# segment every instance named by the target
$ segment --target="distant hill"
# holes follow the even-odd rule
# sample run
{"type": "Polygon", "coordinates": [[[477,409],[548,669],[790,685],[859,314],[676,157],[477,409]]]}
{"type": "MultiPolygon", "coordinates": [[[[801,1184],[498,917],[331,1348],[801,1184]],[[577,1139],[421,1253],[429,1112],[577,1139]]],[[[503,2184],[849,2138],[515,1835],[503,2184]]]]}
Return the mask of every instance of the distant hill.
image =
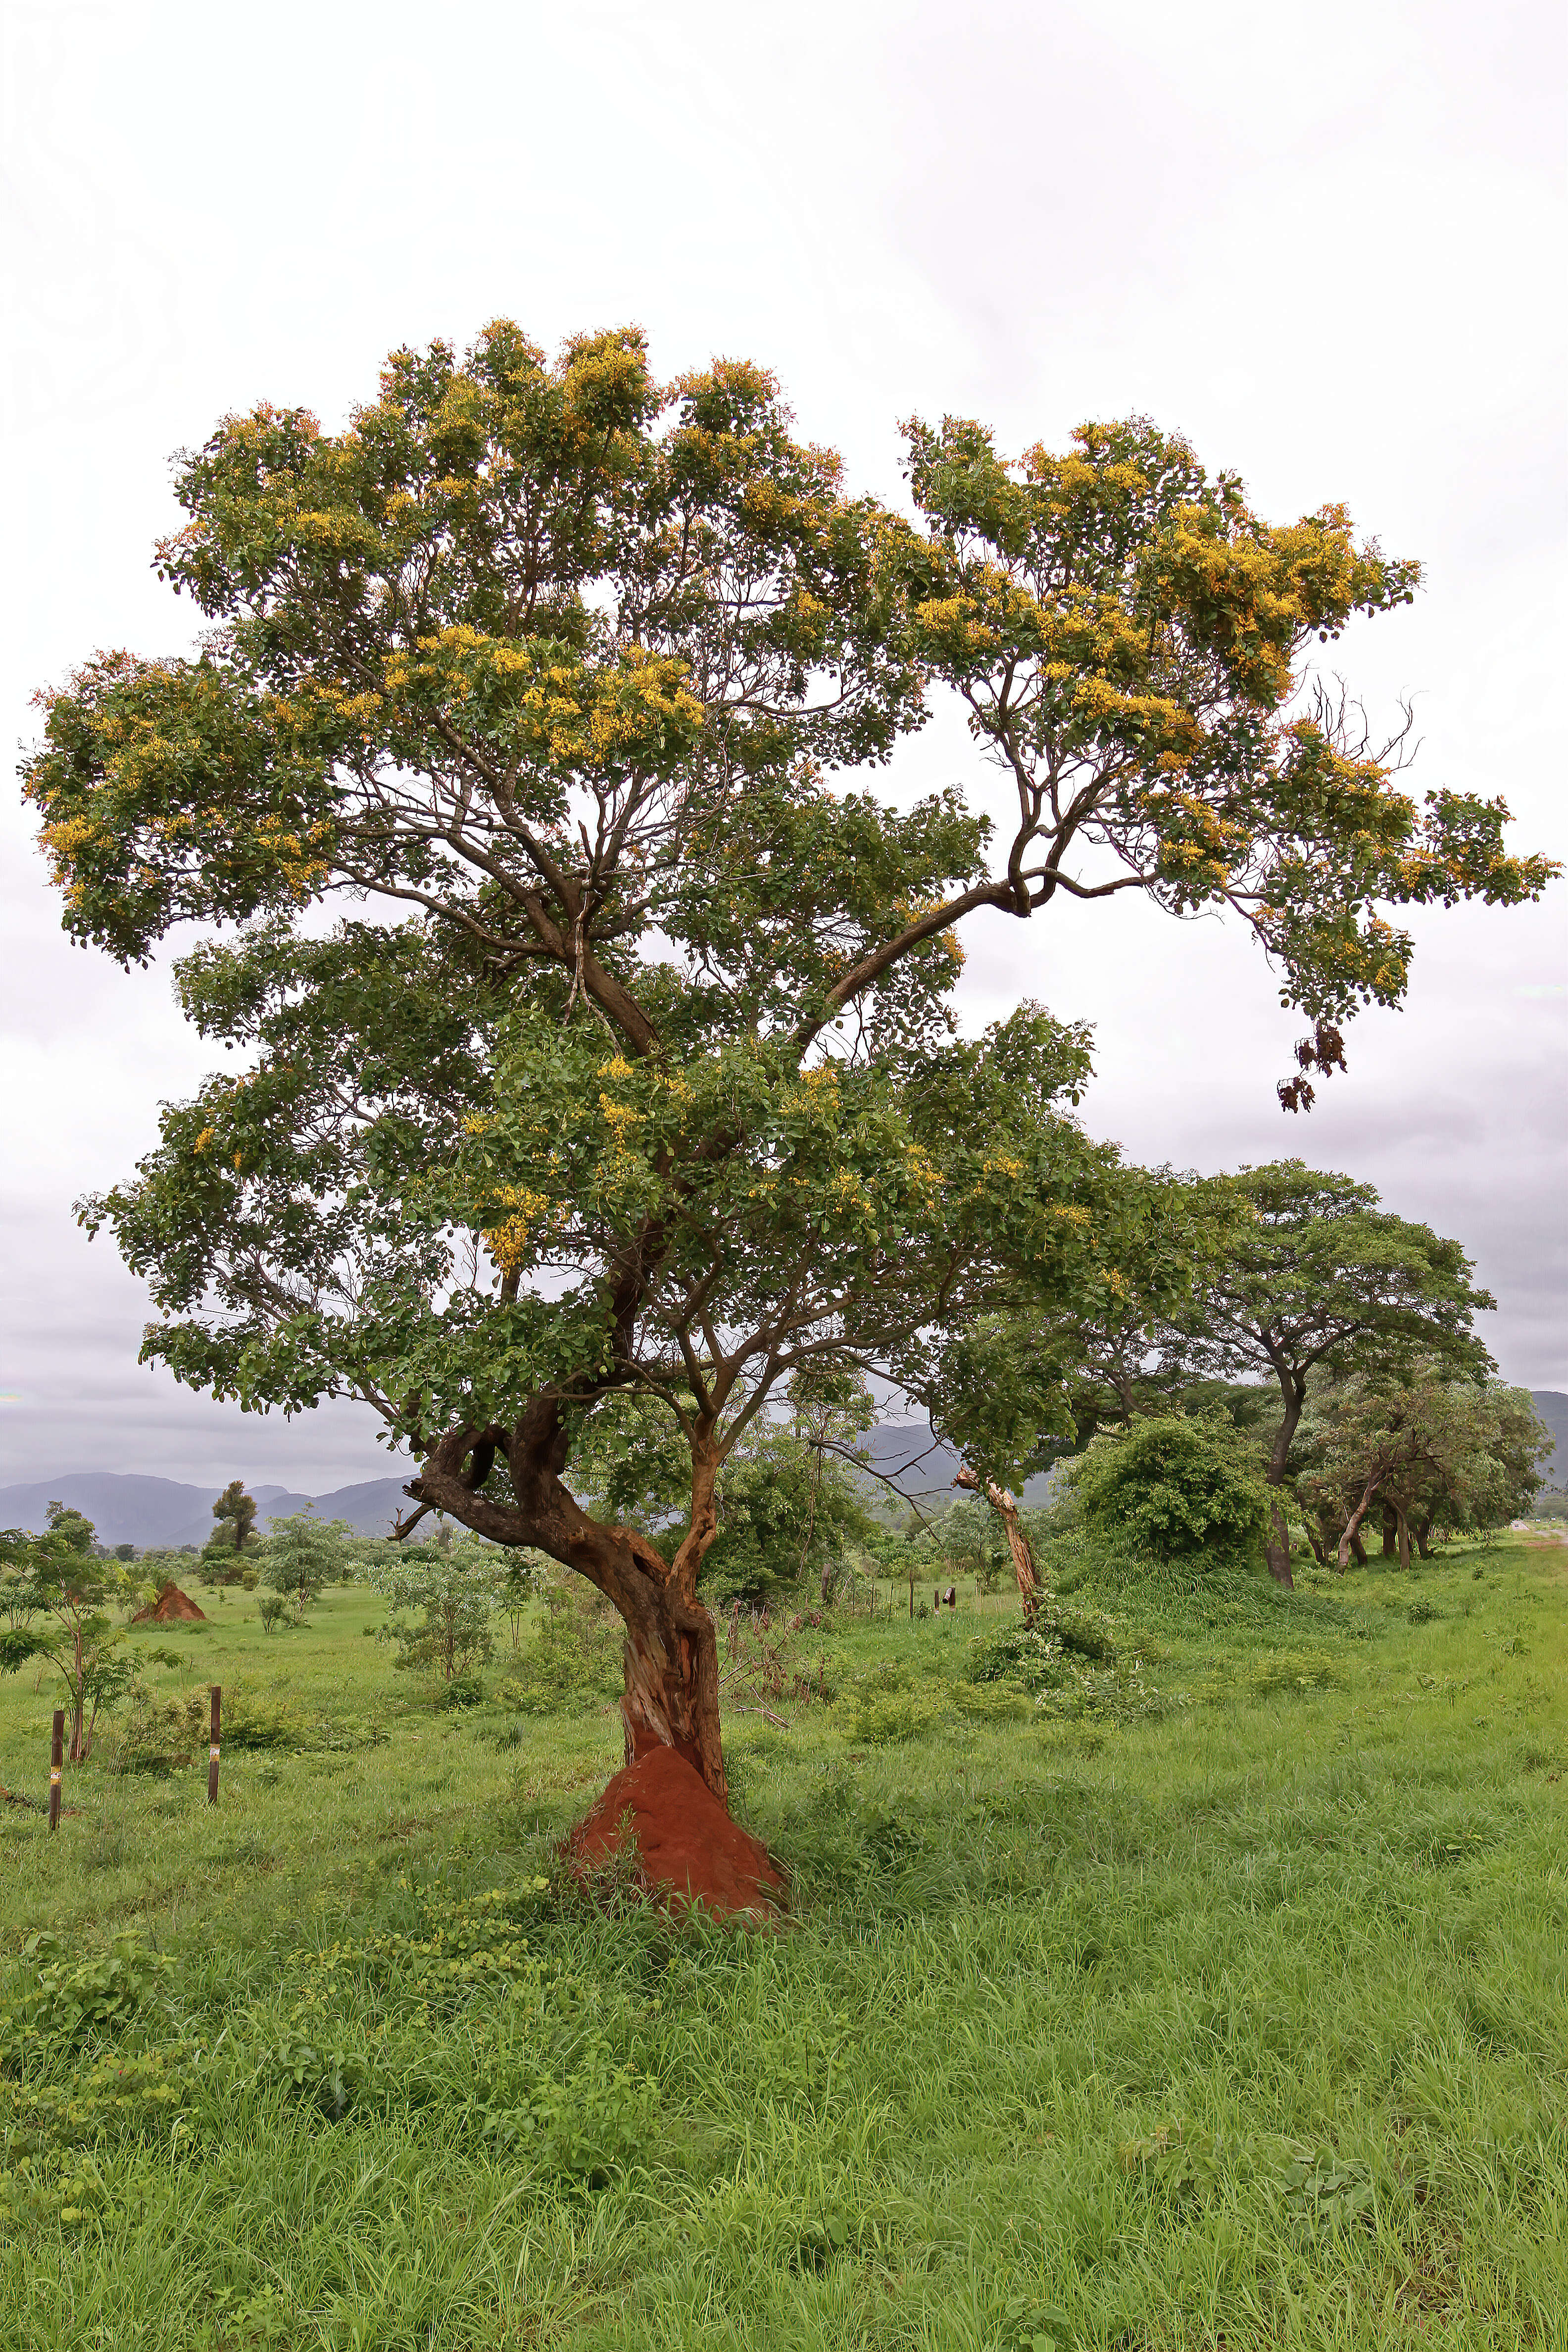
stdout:
{"type": "MultiPolygon", "coordinates": [[[[99,1540],[109,1547],[127,1542],[141,1548],[204,1545],[213,1528],[212,1507],[221,1490],[140,1475],[79,1472],[0,1489],[0,1525],[42,1531],[48,1501],[58,1500],[79,1511],[93,1523],[99,1540]]],[[[258,1525],[264,1533],[271,1521],[311,1507],[322,1520],[344,1519],[361,1535],[386,1535],[398,1510],[407,1507],[402,1494],[405,1478],[395,1476],[361,1483],[313,1497],[274,1484],[248,1487],[257,1504],[258,1525]]]]}
{"type": "MultiPolygon", "coordinates": [[[[59,1500],[87,1516],[105,1546],[131,1543],[141,1548],[204,1545],[214,1526],[211,1507],[221,1489],[133,1474],[76,1472],[0,1488],[0,1526],[42,1530],[49,1500],[59,1500]]],[[[860,1449],[881,1477],[868,1482],[886,1496],[890,1486],[905,1496],[926,1503],[947,1500],[960,1464],[958,1455],[922,1423],[879,1423],[860,1440],[860,1449]]],[[[406,1474],[370,1480],[313,1496],[275,1485],[251,1486],[263,1533],[273,1520],[311,1507],[322,1520],[344,1519],[361,1535],[388,1535],[395,1517],[407,1507],[402,1491],[406,1474]]],[[[1568,1393],[1531,1390],[1531,1402],[1554,1441],[1541,1466],[1553,1486],[1568,1485],[1568,1393]]],[[[1022,1499],[1037,1506],[1047,1498],[1052,1473],[1029,1479],[1022,1499]]]]}
{"type": "MultiPolygon", "coordinates": [[[[949,1500],[953,1480],[961,1465],[960,1456],[951,1446],[933,1438],[928,1423],[881,1423],[865,1433],[857,1444],[874,1471],[882,1475],[873,1481],[885,1495],[884,1478],[909,1498],[923,1502],[949,1500]]],[[[1032,1506],[1046,1502],[1055,1473],[1046,1471],[1028,1479],[1020,1498],[1032,1506]]]]}
{"type": "Polygon", "coordinates": [[[1552,1451],[1538,1458],[1538,1465],[1552,1486],[1559,1489],[1568,1488],[1568,1394],[1560,1391],[1531,1391],[1530,1395],[1536,1412],[1550,1432],[1554,1443],[1552,1451]]]}

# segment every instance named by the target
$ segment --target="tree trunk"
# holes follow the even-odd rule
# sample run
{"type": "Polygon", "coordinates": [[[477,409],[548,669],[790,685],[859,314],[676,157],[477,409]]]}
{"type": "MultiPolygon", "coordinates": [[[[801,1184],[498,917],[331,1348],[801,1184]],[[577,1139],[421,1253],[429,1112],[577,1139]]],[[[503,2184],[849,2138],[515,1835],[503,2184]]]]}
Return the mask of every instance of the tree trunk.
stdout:
{"type": "Polygon", "coordinates": [[[561,1479],[569,1437],[557,1400],[535,1398],[514,1431],[457,1429],[441,1440],[406,1491],[422,1508],[438,1508],[497,1543],[534,1547],[588,1579],[615,1606],[626,1625],[625,1686],[621,1705],[628,1764],[659,1746],[670,1746],[698,1770],[717,1800],[728,1807],[719,1706],[717,1638],[712,1619],[695,1596],[700,1560],[717,1534],[715,1494],[720,1458],[710,1428],[699,1423],[694,1439],[691,1524],[672,1564],[637,1529],[598,1523],[584,1513],[561,1479]],[[513,1508],[479,1494],[498,1451],[505,1452],[516,1504],[513,1508]]]}
{"type": "Polygon", "coordinates": [[[1269,1532],[1265,1539],[1265,1558],[1270,1575],[1286,1587],[1293,1589],[1293,1578],[1289,1564],[1289,1541],[1287,1517],[1282,1505],[1276,1501],[1271,1507],[1269,1532]]]}
{"type": "Polygon", "coordinates": [[[1382,1557],[1386,1559],[1395,1556],[1398,1546],[1398,1519],[1395,1507],[1385,1501],[1382,1523],[1382,1557]]]}
{"type": "Polygon", "coordinates": [[[1037,1579],[1028,1542],[1019,1522],[1017,1507],[1010,1493],[987,1479],[984,1485],[974,1472],[963,1466],[952,1483],[978,1493],[982,1491],[1003,1521],[1026,1619],[1033,1617],[1037,1595],[1037,1579]]]}
{"type": "Polygon", "coordinates": [[[68,1759],[73,1765],[87,1761],[89,1742],[84,1726],[85,1672],[81,1625],[79,1620],[72,1623],[71,1631],[74,1674],[72,1687],[70,1732],[68,1759]]]}
{"type": "MultiPolygon", "coordinates": [[[[1300,1391],[1293,1376],[1277,1364],[1285,1410],[1275,1436],[1266,1471],[1266,1483],[1275,1490],[1283,1486],[1290,1446],[1304,1409],[1304,1391],[1300,1391]]],[[[1276,1500],[1271,1508],[1269,1530],[1265,1538],[1265,1559],[1271,1577],[1293,1590],[1293,1578],[1290,1570],[1289,1528],[1283,1505],[1276,1500]]]]}
{"type": "Polygon", "coordinates": [[[1412,1522],[1412,1529],[1419,1556],[1424,1561],[1433,1557],[1429,1540],[1432,1521],[1428,1518],[1412,1522]]]}
{"type": "Polygon", "coordinates": [[[1402,1507],[1395,1505],[1398,1560],[1402,1570],[1407,1572],[1410,1567],[1410,1530],[1407,1517],[1402,1507]]]}
{"type": "Polygon", "coordinates": [[[1351,1551],[1359,1568],[1365,1569],[1368,1564],[1368,1556],[1359,1532],[1352,1536],[1351,1551]]]}
{"type": "Polygon", "coordinates": [[[1346,1566],[1348,1554],[1352,1544],[1357,1546],[1361,1565],[1365,1563],[1365,1550],[1360,1547],[1359,1535],[1360,1525],[1376,1494],[1380,1473],[1368,1482],[1361,1500],[1352,1513],[1342,1535],[1338,1548],[1337,1565],[1342,1573],[1346,1566]]]}

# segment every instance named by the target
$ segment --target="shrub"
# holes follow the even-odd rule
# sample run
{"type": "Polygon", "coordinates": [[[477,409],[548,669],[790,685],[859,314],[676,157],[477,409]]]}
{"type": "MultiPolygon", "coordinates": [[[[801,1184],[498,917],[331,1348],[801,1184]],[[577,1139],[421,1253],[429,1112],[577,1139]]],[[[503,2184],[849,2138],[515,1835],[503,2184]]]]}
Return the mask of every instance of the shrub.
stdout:
{"type": "Polygon", "coordinates": [[[353,1533],[345,1521],[321,1523],[308,1510],[274,1521],[259,1555],[267,1586],[288,1601],[294,1623],[302,1622],[306,1609],[328,1582],[339,1577],[342,1560],[342,1544],[353,1533]]]}
{"type": "Polygon", "coordinates": [[[618,1618],[611,1615],[591,1590],[578,1591],[553,1585],[546,1589],[544,1619],[534,1640],[522,1650],[517,1673],[504,1686],[503,1696],[526,1715],[541,1717],[569,1710],[590,1701],[617,1696],[623,1685],[624,1636],[618,1618]]]}
{"type": "Polygon", "coordinates": [[[447,1685],[466,1678],[477,1681],[478,1669],[490,1655],[493,1643],[493,1618],[500,1599],[504,1570],[502,1551],[470,1536],[455,1540],[446,1534],[435,1544],[384,1558],[368,1570],[368,1581],[389,1602],[392,1613],[377,1637],[396,1646],[395,1667],[407,1670],[430,1670],[447,1685]]]}
{"type": "Polygon", "coordinates": [[[1160,1562],[1235,1563],[1255,1557],[1268,1517],[1268,1492],[1249,1440],[1228,1425],[1172,1414],[1138,1421],[1124,1436],[1098,1438],[1068,1471],[1070,1491],[1086,1528],[1125,1543],[1160,1562]]]}
{"type": "Polygon", "coordinates": [[[289,1614],[289,1603],[280,1593],[268,1592],[262,1596],[259,1606],[260,1622],[264,1629],[269,1633],[287,1621],[289,1614]]]}

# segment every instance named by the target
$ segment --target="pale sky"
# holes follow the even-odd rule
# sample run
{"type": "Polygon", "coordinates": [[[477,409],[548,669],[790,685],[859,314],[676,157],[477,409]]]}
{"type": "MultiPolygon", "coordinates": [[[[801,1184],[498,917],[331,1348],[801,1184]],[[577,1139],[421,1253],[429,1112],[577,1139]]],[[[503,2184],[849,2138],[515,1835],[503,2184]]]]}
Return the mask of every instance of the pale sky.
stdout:
{"type": "MultiPolygon", "coordinates": [[[[190,614],[151,577],[151,544],[172,520],[168,456],[260,396],[310,405],[331,425],[373,389],[385,351],[513,315],[540,341],[636,320],[660,373],[742,352],[779,373],[805,433],[844,451],[852,485],[898,498],[900,416],[979,415],[1010,449],[1134,409],[1189,434],[1210,468],[1235,467],[1273,520],[1342,499],[1362,528],[1429,567],[1415,608],[1347,634],[1335,658],[1379,716],[1414,694],[1423,747],[1411,783],[1504,793],[1515,846],[1568,856],[1560,733],[1564,463],[1563,14],[1560,6],[1155,5],[277,5],[245,10],[119,0],[0,10],[0,317],[6,548],[0,698],[11,741],[32,737],[31,692],[102,646],[165,653],[189,643],[190,614]]],[[[1561,883],[1536,909],[1422,914],[1408,1009],[1363,1016],[1310,1118],[1282,1117],[1272,1092],[1297,1030],[1256,950],[1216,924],[1183,927],[1125,901],[970,927],[963,1009],[973,1025],[1026,992],[1096,1028],[1098,1076],[1084,1117],[1137,1157],[1212,1171],[1293,1152],[1375,1182],[1389,1206],[1460,1237],[1500,1301],[1486,1337],[1510,1379],[1568,1388],[1568,1184],[1564,1181],[1568,897],[1561,883]]],[[[72,1200],[127,1171],[154,1138],[157,1101],[190,1092],[213,1057],[178,1020],[164,962],[131,975],[66,943],[14,786],[0,797],[4,931],[0,1483],[86,1468],[326,1487],[386,1469],[366,1412],[242,1418],[134,1361],[147,1300],[103,1238],[90,1247],[71,1221],[72,1200]]],[[[896,787],[976,777],[962,731],[940,722],[905,755],[896,787]]]]}

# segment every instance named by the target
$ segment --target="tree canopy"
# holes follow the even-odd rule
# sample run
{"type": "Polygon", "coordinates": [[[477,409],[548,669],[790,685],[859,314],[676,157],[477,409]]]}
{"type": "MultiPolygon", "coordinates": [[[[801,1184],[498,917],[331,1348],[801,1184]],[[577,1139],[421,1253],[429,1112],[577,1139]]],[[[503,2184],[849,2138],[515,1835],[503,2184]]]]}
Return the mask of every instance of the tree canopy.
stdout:
{"type": "Polygon", "coordinates": [[[1226,906],[1246,918],[1313,1027],[1306,1059],[1329,1067],[1353,1003],[1401,995],[1409,947],[1382,909],[1420,900],[1531,896],[1551,869],[1502,849],[1503,803],[1437,793],[1420,808],[1305,672],[1317,644],[1412,595],[1418,570],[1357,538],[1340,507],[1276,528],[1146,419],[1081,429],[1068,452],[1004,462],[979,425],[907,428],[914,521],[847,490],[833,453],[799,441],[773,378],[731,360],[659,387],[633,331],[575,338],[552,363],[511,323],[496,322],[468,352],[399,351],[342,433],[271,404],[226,420],[176,476],[186,522],[158,551],[163,575],[208,625],[192,658],[98,657],[53,697],[26,776],[74,934],[131,960],[185,919],[246,926],[180,967],[186,1012],[247,1063],[164,1115],[159,1149],[83,1216],[110,1226],[160,1309],[146,1347],[184,1379],[260,1409],[361,1395],[420,1460],[410,1497],[505,1544],[535,1546],[597,1582],[627,1622],[627,1744],[674,1742],[723,1795],[712,1626],[694,1597],[724,1460],[790,1379],[875,1370],[919,1397],[988,1475],[1006,1475],[1060,1409],[1059,1361],[1018,1341],[1021,1302],[1041,1327],[1093,1311],[1114,1283],[1119,1164],[1070,1118],[1089,1069],[1086,1034],[1025,1003],[977,1041],[956,1034],[957,925],[982,907],[1032,919],[1055,900],[1139,889],[1177,914],[1226,906]],[[609,1395],[648,1397],[673,1418],[690,1456],[688,1531],[674,1555],[586,1515],[563,1477],[584,1420],[609,1395]],[[883,762],[942,685],[962,698],[982,753],[1014,782],[1017,814],[1002,837],[952,789],[901,806],[828,780],[883,762]],[[376,903],[324,935],[305,910],[343,896],[376,903]]]}
{"type": "MultiPolygon", "coordinates": [[[[1240,1213],[1211,1230],[1224,1234],[1223,1246],[1198,1260],[1190,1297],[1170,1336],[1170,1347],[1185,1366],[1216,1378],[1250,1377],[1278,1383],[1281,1405],[1266,1470],[1271,1486],[1282,1486],[1312,1374],[1391,1373],[1425,1357],[1476,1376],[1493,1367],[1472,1327],[1474,1315],[1496,1306],[1490,1294],[1474,1286],[1471,1264],[1458,1243],[1382,1208],[1374,1187],[1290,1159],[1214,1181],[1208,1189],[1240,1213]]],[[[1289,1581],[1289,1542],[1283,1510],[1278,1504],[1267,1554],[1274,1575],[1289,1581]]]]}

